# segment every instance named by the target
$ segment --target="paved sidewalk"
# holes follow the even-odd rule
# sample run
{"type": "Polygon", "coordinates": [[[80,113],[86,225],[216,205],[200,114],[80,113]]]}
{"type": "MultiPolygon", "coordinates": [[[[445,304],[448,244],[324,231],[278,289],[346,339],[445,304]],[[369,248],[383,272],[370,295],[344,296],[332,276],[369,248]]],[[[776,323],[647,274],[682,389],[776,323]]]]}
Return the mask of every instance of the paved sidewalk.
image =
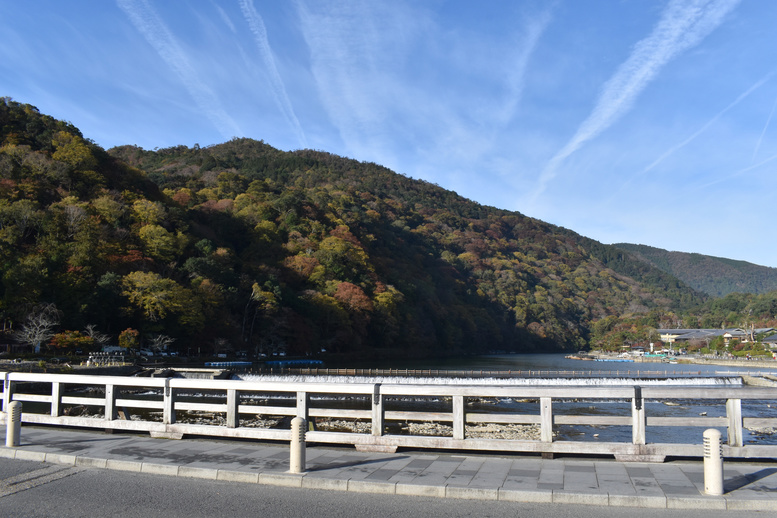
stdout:
{"type": "MultiPolygon", "coordinates": [[[[239,482],[346,491],[456,498],[660,508],[727,509],[777,511],[777,462],[724,462],[724,496],[704,496],[703,461],[666,462],[662,464],[618,462],[606,459],[561,459],[547,460],[532,456],[482,455],[432,452],[360,453],[349,447],[308,446],[306,453],[307,473],[289,474],[289,448],[287,444],[249,441],[185,438],[181,440],[153,439],[147,436],[45,427],[23,426],[20,448],[0,447],[0,457],[52,463],[239,482]]],[[[0,437],[5,438],[5,427],[0,427],[0,437]]]]}

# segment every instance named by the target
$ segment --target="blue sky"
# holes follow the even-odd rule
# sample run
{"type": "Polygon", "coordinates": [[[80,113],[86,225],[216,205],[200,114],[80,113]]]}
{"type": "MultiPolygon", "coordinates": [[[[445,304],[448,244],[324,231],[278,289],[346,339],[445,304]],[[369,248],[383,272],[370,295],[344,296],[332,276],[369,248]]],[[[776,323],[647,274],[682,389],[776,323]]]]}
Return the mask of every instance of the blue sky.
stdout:
{"type": "Polygon", "coordinates": [[[410,1],[250,0],[169,2],[149,0],[83,1],[0,1],[0,94],[37,106],[43,112],[70,121],[104,148],[130,143],[149,149],[180,145],[213,145],[239,135],[259,139],[283,150],[313,148],[384,165],[407,176],[433,182],[480,203],[521,212],[606,243],[627,242],[733,258],[777,268],[774,223],[777,157],[777,2],[770,0],[704,0],[410,1]]]}

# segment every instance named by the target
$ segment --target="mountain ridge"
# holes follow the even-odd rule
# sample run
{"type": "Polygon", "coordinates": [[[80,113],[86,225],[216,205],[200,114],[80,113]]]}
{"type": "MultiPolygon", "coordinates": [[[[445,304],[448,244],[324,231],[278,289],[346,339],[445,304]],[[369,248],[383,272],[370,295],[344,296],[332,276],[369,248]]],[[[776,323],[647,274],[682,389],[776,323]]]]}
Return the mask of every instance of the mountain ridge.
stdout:
{"type": "Polygon", "coordinates": [[[716,297],[722,297],[734,292],[762,294],[777,290],[777,268],[758,265],[745,261],[686,252],[670,251],[645,245],[622,243],[612,245],[629,253],[634,257],[650,264],[680,279],[695,289],[716,297]]]}
{"type": "Polygon", "coordinates": [[[136,328],[142,341],[163,335],[176,339],[179,350],[281,352],[304,356],[321,354],[368,358],[473,354],[497,350],[524,352],[579,349],[587,346],[595,322],[616,315],[685,310],[700,305],[707,298],[667,273],[617,248],[515,212],[480,205],[436,185],[406,177],[377,164],[339,157],[319,150],[281,151],[261,141],[241,138],[205,148],[180,146],[149,151],[132,145],[103,150],[70,125],[40,113],[33,107],[4,98],[0,99],[0,317],[19,326],[41,305],[54,305],[61,315],[58,330],[77,330],[91,324],[113,337],[136,328]]]}

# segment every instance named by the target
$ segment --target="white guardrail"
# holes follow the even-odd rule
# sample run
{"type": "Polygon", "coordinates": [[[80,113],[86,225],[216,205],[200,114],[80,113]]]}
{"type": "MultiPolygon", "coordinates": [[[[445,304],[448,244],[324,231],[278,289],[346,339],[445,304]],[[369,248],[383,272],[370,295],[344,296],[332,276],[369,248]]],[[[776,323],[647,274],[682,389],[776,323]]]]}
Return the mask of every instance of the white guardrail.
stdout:
{"type": "Polygon", "coordinates": [[[710,387],[678,386],[518,386],[271,382],[169,378],[151,378],[0,372],[3,383],[1,422],[5,423],[10,402],[23,402],[22,423],[95,428],[110,430],[145,432],[158,437],[181,438],[184,434],[289,441],[291,430],[240,425],[249,416],[297,416],[309,420],[329,418],[370,422],[369,432],[308,431],[307,442],[349,444],[366,451],[395,451],[397,447],[525,452],[552,454],[614,455],[618,460],[661,461],[667,456],[703,457],[702,433],[705,428],[723,428],[728,441],[723,446],[723,456],[735,458],[777,458],[777,445],[743,443],[743,428],[777,428],[777,417],[743,416],[743,400],[749,410],[753,403],[777,406],[777,388],[732,386],[710,387]],[[631,428],[631,442],[611,442],[560,440],[554,437],[554,428],[565,425],[622,426],[631,428]],[[488,423],[540,426],[540,440],[522,440],[466,437],[466,425],[488,423]],[[632,402],[621,415],[604,415],[572,413],[553,413],[554,403],[586,401],[595,410],[597,402],[617,400],[632,402]],[[646,443],[649,427],[699,427],[699,442],[695,443],[646,443]],[[720,409],[718,416],[695,412],[679,417],[646,413],[646,400],[688,404],[720,409]],[[451,437],[389,433],[389,423],[434,422],[452,425],[451,437]],[[530,413],[506,413],[502,411],[473,410],[469,403],[486,398],[521,400],[537,410],[530,413]],[[188,412],[205,412],[224,415],[224,424],[190,424],[177,421],[188,412]],[[102,415],[89,417],[66,415],[76,406],[102,407],[102,415]],[[412,400],[428,398],[422,408],[398,409],[397,400],[412,400]]]}

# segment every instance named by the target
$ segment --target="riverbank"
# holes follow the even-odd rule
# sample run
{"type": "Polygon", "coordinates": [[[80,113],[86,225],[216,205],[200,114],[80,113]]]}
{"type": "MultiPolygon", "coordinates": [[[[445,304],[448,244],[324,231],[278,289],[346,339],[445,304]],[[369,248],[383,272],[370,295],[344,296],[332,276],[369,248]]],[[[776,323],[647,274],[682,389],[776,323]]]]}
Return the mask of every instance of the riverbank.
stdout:
{"type": "Polygon", "coordinates": [[[565,357],[569,359],[588,361],[610,361],[614,362],[618,361],[641,364],[663,364],[670,363],[684,365],[716,365],[741,368],[742,370],[758,368],[763,368],[774,369],[777,373],[777,360],[769,359],[722,358],[689,356],[685,355],[681,356],[654,357],[638,356],[634,356],[624,357],[610,353],[593,352],[588,355],[569,355],[565,357]]]}

